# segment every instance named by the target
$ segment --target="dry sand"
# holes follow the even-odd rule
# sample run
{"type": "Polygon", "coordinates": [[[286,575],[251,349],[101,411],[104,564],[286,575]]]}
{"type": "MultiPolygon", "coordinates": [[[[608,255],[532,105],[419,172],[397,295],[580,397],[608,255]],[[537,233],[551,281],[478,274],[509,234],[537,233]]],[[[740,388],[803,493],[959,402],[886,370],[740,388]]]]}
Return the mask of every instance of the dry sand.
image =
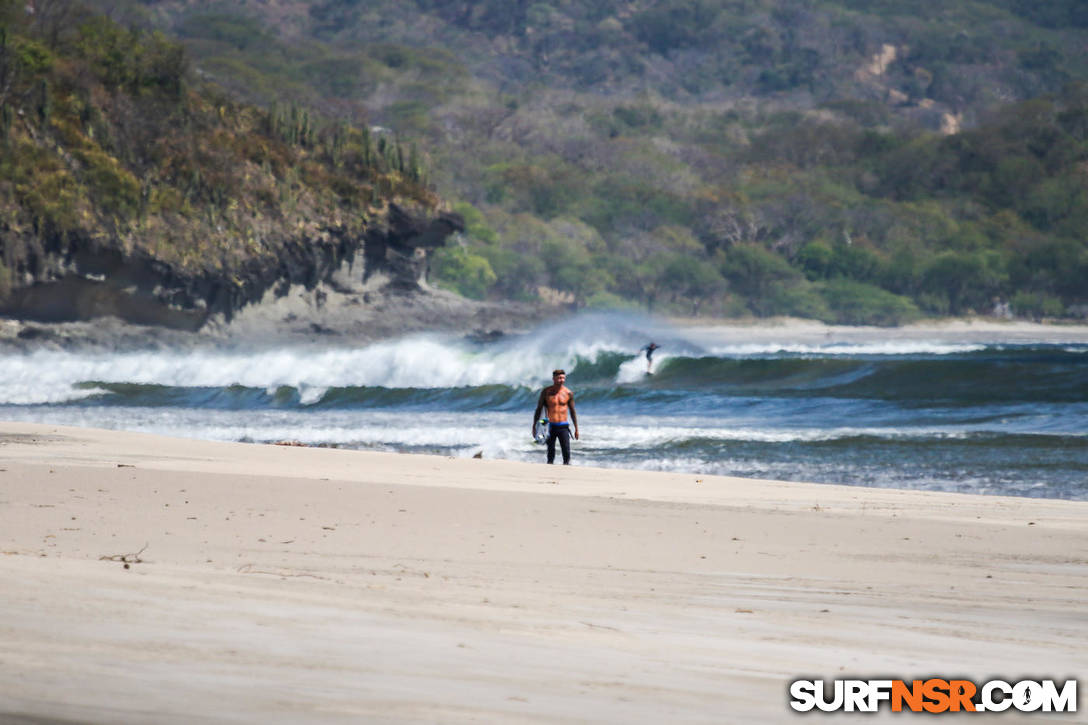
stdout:
{"type": "MultiPolygon", "coordinates": [[[[520,722],[776,722],[806,718],[787,709],[787,683],[799,677],[865,676],[1076,677],[1088,673],[1088,503],[943,494],[335,450],[204,442],[107,431],[7,423],[0,433],[0,722],[191,723],[520,722]]],[[[1085,721],[1084,693],[1077,715],[1001,716],[1001,723],[1085,721]]]]}
{"type": "Polygon", "coordinates": [[[1081,344],[1088,342],[1088,324],[1049,324],[1018,320],[1002,320],[994,318],[957,318],[935,319],[894,327],[831,325],[817,321],[795,318],[779,318],[743,320],[719,320],[711,318],[665,318],[666,322],[681,329],[695,340],[706,339],[717,341],[723,339],[753,343],[785,342],[824,345],[831,343],[918,341],[934,343],[1081,344]]]}

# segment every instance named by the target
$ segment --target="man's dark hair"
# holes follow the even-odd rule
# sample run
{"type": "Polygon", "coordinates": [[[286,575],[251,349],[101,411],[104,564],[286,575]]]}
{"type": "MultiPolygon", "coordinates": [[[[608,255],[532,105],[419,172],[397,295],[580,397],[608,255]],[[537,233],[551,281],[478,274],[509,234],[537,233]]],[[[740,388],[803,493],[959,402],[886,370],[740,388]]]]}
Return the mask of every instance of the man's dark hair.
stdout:
{"type": "Polygon", "coordinates": [[[566,375],[565,370],[561,369],[555,369],[557,370],[553,370],[552,376],[560,375],[561,374],[566,375]]]}

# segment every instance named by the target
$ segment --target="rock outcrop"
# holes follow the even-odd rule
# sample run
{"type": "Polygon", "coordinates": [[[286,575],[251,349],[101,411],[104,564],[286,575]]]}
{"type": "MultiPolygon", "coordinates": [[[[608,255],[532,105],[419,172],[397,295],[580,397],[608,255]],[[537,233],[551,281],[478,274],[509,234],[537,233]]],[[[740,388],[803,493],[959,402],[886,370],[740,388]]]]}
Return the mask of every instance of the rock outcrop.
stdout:
{"type": "Polygon", "coordinates": [[[391,284],[400,289],[416,289],[424,279],[426,272],[426,258],[429,251],[444,245],[447,238],[454,233],[464,230],[464,220],[459,214],[447,212],[431,216],[417,215],[396,204],[391,204],[385,219],[367,230],[363,249],[365,262],[364,279],[368,278],[376,272],[382,272],[389,276],[391,284]]]}
{"type": "Polygon", "coordinates": [[[362,234],[331,225],[317,233],[281,239],[275,255],[254,256],[231,268],[185,270],[156,259],[143,249],[128,253],[115,244],[78,233],[32,240],[17,259],[8,258],[6,289],[0,288],[0,316],[47,322],[83,321],[103,317],[115,317],[128,322],[185,330],[197,330],[213,315],[227,320],[247,305],[261,301],[270,290],[282,296],[295,284],[311,289],[338,274],[364,280],[380,273],[399,292],[418,290],[425,274],[427,252],[443,245],[450,235],[464,228],[463,218],[452,212],[437,212],[390,203],[383,214],[375,217],[362,234]]]}

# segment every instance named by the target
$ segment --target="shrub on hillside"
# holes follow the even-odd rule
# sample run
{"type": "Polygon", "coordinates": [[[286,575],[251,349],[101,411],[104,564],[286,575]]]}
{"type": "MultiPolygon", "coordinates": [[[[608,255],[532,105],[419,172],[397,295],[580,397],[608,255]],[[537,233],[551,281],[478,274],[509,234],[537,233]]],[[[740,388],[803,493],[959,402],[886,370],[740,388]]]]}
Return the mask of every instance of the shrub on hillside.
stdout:
{"type": "Polygon", "coordinates": [[[920,315],[918,307],[909,299],[892,293],[870,284],[843,279],[837,279],[820,284],[820,291],[832,313],[834,321],[842,324],[863,325],[895,326],[917,319],[920,315]]]}
{"type": "Polygon", "coordinates": [[[465,297],[476,299],[483,299],[497,278],[488,260],[483,257],[468,252],[460,246],[452,246],[437,249],[431,254],[429,267],[430,271],[430,278],[440,286],[452,290],[465,297]]]}
{"type": "Polygon", "coordinates": [[[1015,315],[1039,320],[1045,317],[1060,317],[1065,310],[1060,298],[1042,293],[1020,292],[1013,296],[1010,305],[1015,315]]]}

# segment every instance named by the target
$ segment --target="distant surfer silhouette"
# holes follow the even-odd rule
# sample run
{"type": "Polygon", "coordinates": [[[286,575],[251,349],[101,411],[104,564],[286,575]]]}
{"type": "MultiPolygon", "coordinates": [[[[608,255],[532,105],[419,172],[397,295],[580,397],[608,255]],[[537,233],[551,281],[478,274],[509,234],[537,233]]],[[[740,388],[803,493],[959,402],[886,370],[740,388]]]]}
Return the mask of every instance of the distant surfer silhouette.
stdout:
{"type": "Polygon", "coordinates": [[[652,358],[654,351],[661,347],[654,342],[650,342],[650,344],[640,349],[640,352],[645,351],[645,356],[647,360],[647,373],[652,375],[652,358]]]}
{"type": "Polygon", "coordinates": [[[574,422],[574,439],[579,439],[579,432],[573,392],[565,386],[566,372],[560,368],[552,373],[553,384],[543,389],[540,394],[533,418],[533,432],[535,436],[536,423],[540,418],[541,411],[546,408],[548,421],[547,448],[547,464],[553,464],[555,456],[555,445],[557,438],[560,444],[564,465],[570,465],[570,423],[574,422]]]}

